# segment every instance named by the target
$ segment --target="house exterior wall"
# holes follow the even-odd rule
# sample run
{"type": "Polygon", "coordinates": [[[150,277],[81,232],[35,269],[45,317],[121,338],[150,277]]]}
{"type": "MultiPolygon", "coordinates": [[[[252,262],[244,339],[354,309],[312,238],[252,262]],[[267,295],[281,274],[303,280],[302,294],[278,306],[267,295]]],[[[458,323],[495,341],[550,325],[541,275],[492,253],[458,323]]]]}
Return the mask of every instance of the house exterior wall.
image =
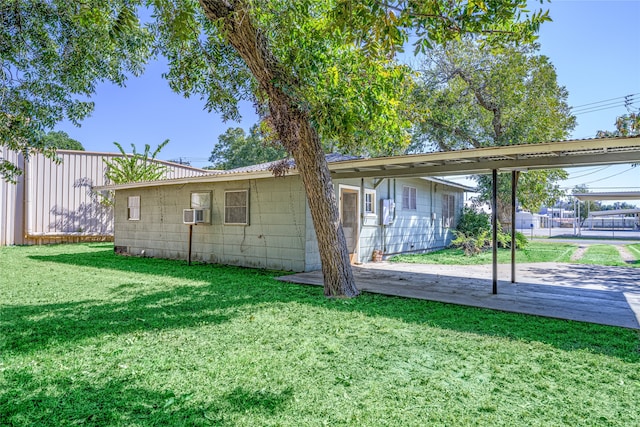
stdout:
{"type": "MultiPolygon", "coordinates": [[[[321,264],[317,241],[304,189],[298,175],[281,178],[268,178],[237,181],[158,186],[145,188],[117,190],[115,208],[115,250],[137,255],[186,260],[188,256],[189,226],[182,223],[183,209],[190,208],[190,198],[192,192],[210,192],[212,196],[211,223],[207,225],[194,225],[192,233],[192,260],[250,267],[299,271],[320,270],[321,264]],[[224,193],[229,190],[249,190],[249,225],[224,225],[224,193]],[[129,196],[140,196],[140,220],[127,220],[127,200],[129,196]]],[[[442,195],[447,194],[455,197],[455,213],[457,218],[463,202],[461,189],[418,178],[402,179],[388,179],[380,183],[373,179],[338,180],[334,183],[338,197],[342,188],[360,191],[359,208],[359,244],[356,262],[370,262],[374,249],[383,250],[385,254],[428,251],[448,245],[452,237],[451,228],[442,227],[442,195]],[[392,223],[386,226],[381,226],[381,199],[395,199],[396,208],[392,223]],[[402,186],[416,187],[416,209],[402,209],[402,186]],[[364,193],[375,190],[375,213],[364,213],[364,193]]]]}
{"type": "Polygon", "coordinates": [[[423,252],[443,248],[450,244],[464,201],[462,189],[421,178],[392,178],[379,182],[375,179],[362,179],[340,180],[335,181],[336,193],[340,198],[340,188],[359,188],[361,193],[360,204],[360,234],[358,256],[358,262],[370,262],[374,250],[382,250],[385,255],[413,252],[423,252]],[[391,224],[382,225],[381,202],[385,199],[393,200],[395,204],[391,224]],[[416,209],[403,209],[403,190],[404,186],[416,188],[416,209]],[[453,220],[447,225],[443,220],[443,194],[454,197],[453,220]],[[373,214],[364,212],[364,195],[368,191],[375,191],[375,205],[373,214]]]}
{"type": "Polygon", "coordinates": [[[383,230],[384,236],[383,240],[385,244],[384,253],[389,255],[393,254],[411,252],[422,252],[444,248],[450,244],[463,202],[463,192],[459,189],[436,182],[417,178],[412,179],[395,179],[389,188],[394,192],[388,196],[395,200],[395,218],[392,224],[383,230]],[[416,210],[403,207],[402,195],[404,186],[416,188],[416,210]],[[445,223],[443,216],[443,195],[449,195],[454,197],[453,221],[449,224],[445,223]]]}
{"type": "MultiPolygon", "coordinates": [[[[92,187],[106,184],[104,174],[106,167],[105,160],[121,156],[117,154],[66,150],[58,150],[58,156],[61,162],[57,163],[41,154],[33,154],[25,162],[22,155],[2,148],[1,157],[20,165],[24,173],[15,185],[0,181],[0,245],[23,244],[36,244],[56,242],[71,242],[87,240],[111,240],[113,235],[113,213],[111,208],[102,203],[99,195],[92,191],[92,187]]],[[[204,171],[171,163],[163,162],[167,167],[164,178],[177,178],[198,175],[203,175],[204,171]]]]}
{"type": "Polygon", "coordinates": [[[299,177],[290,176],[284,178],[163,186],[116,191],[115,218],[115,248],[136,255],[175,259],[187,259],[189,226],[182,223],[183,209],[190,208],[191,192],[212,192],[211,223],[193,226],[192,245],[192,260],[250,267],[302,271],[306,270],[307,218],[306,198],[299,177]],[[224,225],[224,194],[230,190],[249,190],[249,225],[224,225]],[[140,196],[140,221],[127,220],[127,200],[129,196],[140,196]]]}

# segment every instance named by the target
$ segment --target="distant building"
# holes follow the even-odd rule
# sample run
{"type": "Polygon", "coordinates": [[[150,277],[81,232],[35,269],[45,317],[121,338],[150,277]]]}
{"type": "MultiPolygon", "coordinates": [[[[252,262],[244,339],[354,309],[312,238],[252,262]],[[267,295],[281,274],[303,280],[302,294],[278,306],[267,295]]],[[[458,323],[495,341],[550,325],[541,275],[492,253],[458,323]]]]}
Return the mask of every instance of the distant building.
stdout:
{"type": "MultiPolygon", "coordinates": [[[[25,162],[24,155],[9,150],[5,147],[0,147],[0,158],[11,161],[22,169],[23,173],[18,179],[17,185],[0,180],[0,245],[17,245],[100,240],[113,240],[113,207],[104,204],[98,194],[92,191],[93,186],[106,185],[104,173],[106,166],[104,160],[122,156],[119,154],[64,150],[57,151],[61,162],[57,163],[41,154],[30,155],[25,162]]],[[[208,171],[181,165],[159,161],[166,166],[165,178],[176,178],[206,174],[208,171]]]]}

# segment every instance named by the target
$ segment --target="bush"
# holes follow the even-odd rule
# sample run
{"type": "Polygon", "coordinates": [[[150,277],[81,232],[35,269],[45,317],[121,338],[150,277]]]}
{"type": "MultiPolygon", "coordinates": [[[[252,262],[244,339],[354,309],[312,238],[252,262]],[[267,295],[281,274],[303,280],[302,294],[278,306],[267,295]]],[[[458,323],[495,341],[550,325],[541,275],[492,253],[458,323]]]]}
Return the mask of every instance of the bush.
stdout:
{"type": "Polygon", "coordinates": [[[478,254],[490,244],[489,231],[483,231],[477,236],[466,235],[465,233],[456,230],[454,231],[455,239],[451,242],[452,246],[463,249],[465,256],[473,256],[478,254]]]}
{"type": "Polygon", "coordinates": [[[473,208],[464,206],[456,227],[457,231],[467,236],[479,236],[484,231],[491,232],[491,226],[490,215],[482,212],[476,212],[473,208]]]}
{"type": "MultiPolygon", "coordinates": [[[[492,243],[491,234],[491,226],[490,215],[482,212],[477,212],[472,208],[468,207],[464,207],[454,233],[455,237],[451,244],[453,247],[462,248],[466,256],[472,256],[478,254],[483,250],[490,248],[492,243]]],[[[510,248],[511,238],[510,233],[505,233],[498,223],[497,244],[499,248],[510,248]]],[[[528,240],[524,234],[517,232],[515,237],[516,249],[522,249],[527,246],[528,240]]]]}

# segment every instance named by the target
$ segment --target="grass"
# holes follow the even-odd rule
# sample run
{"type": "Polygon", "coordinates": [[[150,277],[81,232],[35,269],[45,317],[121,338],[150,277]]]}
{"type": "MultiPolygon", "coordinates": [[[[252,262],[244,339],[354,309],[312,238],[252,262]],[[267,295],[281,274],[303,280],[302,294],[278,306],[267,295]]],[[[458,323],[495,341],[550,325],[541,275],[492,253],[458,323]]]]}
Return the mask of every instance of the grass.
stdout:
{"type": "Polygon", "coordinates": [[[637,331],[429,302],[365,294],[353,300],[325,299],[320,288],[285,284],[273,280],[273,272],[198,264],[188,267],[185,262],[116,256],[109,244],[0,248],[0,426],[112,425],[117,426],[296,426],[549,425],[640,425],[640,338],[637,331]]]}
{"type": "MultiPolygon", "coordinates": [[[[465,256],[461,249],[456,249],[450,248],[423,254],[398,255],[393,257],[390,261],[395,262],[400,262],[430,264],[463,265],[491,264],[492,260],[492,254],[491,250],[485,251],[475,256],[465,256]]],[[[529,242],[526,248],[516,252],[516,262],[521,263],[546,262],[569,262],[571,255],[577,248],[575,244],[541,242],[529,242]]],[[[498,249],[498,263],[509,263],[511,260],[511,253],[510,249],[498,249]]]]}
{"type": "Polygon", "coordinates": [[[634,264],[636,265],[640,263],[640,243],[636,244],[631,244],[626,246],[626,247],[632,255],[636,258],[636,262],[634,264]]]}
{"type": "Polygon", "coordinates": [[[619,253],[615,246],[598,244],[596,245],[589,245],[584,255],[580,258],[579,263],[613,266],[623,266],[627,264],[622,259],[619,253]]]}

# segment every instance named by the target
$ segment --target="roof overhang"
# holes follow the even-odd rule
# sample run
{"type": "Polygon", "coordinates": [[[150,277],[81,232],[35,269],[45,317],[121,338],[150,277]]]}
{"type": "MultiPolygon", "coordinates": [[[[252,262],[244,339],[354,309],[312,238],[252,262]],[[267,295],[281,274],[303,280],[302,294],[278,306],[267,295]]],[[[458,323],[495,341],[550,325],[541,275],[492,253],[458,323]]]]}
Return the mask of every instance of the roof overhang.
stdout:
{"type": "Polygon", "coordinates": [[[590,212],[589,215],[590,216],[594,217],[599,216],[605,216],[628,215],[635,215],[640,214],[640,209],[615,209],[617,210],[599,211],[590,212]]]}

